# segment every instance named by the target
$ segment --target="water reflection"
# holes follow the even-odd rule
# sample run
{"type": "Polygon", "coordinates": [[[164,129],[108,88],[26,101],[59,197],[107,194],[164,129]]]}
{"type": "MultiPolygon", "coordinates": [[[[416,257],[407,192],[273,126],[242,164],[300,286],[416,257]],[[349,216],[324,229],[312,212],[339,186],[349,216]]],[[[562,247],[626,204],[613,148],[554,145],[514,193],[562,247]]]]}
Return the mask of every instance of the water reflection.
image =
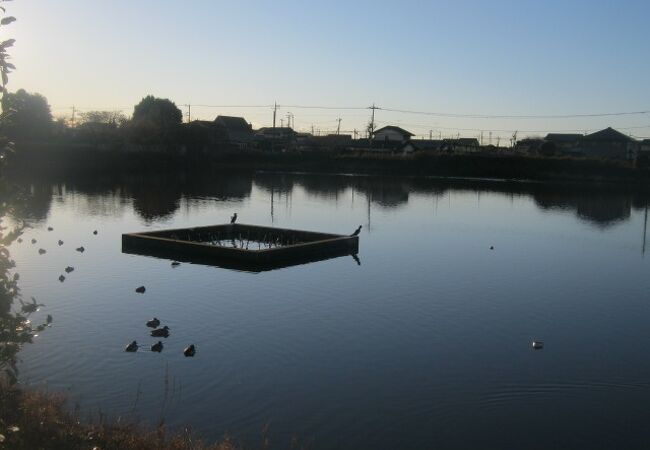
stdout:
{"type": "Polygon", "coordinates": [[[633,210],[643,210],[648,203],[649,193],[639,191],[637,187],[618,185],[574,185],[465,180],[448,180],[428,178],[412,178],[302,174],[204,172],[204,173],[146,176],[125,176],[110,180],[98,180],[95,184],[83,178],[58,182],[51,180],[31,180],[29,187],[17,208],[17,215],[29,221],[43,221],[49,212],[53,195],[83,195],[88,197],[87,204],[79,206],[90,214],[104,216],[121,214],[132,205],[138,215],[147,222],[163,221],[176,214],[185,198],[189,206],[204,199],[224,201],[239,201],[250,197],[253,187],[267,193],[271,217],[280,202],[290,208],[293,193],[298,189],[317,199],[338,201],[344,198],[367,203],[369,217],[371,208],[394,209],[408,205],[410,195],[426,195],[439,200],[453,193],[475,192],[480,202],[480,196],[491,193],[517,197],[528,197],[533,199],[536,206],[543,211],[570,211],[579,219],[603,230],[629,220],[633,210]]]}

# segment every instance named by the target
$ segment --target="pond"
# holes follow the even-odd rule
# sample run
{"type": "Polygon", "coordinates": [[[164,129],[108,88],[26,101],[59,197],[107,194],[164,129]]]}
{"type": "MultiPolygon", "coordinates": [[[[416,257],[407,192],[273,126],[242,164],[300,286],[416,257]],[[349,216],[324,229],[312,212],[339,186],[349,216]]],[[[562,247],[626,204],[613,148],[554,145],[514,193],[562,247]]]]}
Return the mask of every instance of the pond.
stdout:
{"type": "Polygon", "coordinates": [[[201,435],[214,440],[228,434],[256,446],[267,427],[272,448],[287,448],[294,439],[313,448],[438,449],[646,448],[650,438],[647,423],[650,412],[650,254],[646,258],[645,227],[648,197],[616,187],[327,175],[216,173],[212,174],[67,181],[23,181],[27,198],[16,214],[31,227],[10,250],[17,264],[23,295],[46,305],[38,314],[53,316],[53,324],[21,352],[20,382],[66,394],[85,416],[107,415],[175,426],[189,424],[201,435]],[[359,254],[256,273],[187,262],[172,266],[171,260],[121,253],[121,234],[226,223],[236,211],[240,223],[350,235],[360,224],[359,254]],[[154,339],[144,322],[155,316],[171,330],[161,353],[147,351],[154,339]],[[190,344],[197,346],[195,358],[183,357],[183,349],[190,344]],[[135,339],[142,350],[126,354],[124,347],[135,339]],[[542,350],[531,349],[533,339],[545,342],[542,350]]]}

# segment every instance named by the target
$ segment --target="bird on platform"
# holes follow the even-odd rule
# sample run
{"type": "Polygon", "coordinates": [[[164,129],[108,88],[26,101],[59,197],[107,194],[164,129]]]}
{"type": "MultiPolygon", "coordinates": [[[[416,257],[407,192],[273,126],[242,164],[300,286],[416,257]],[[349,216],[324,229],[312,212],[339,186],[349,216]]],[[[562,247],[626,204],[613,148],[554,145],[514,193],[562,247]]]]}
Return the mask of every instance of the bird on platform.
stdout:
{"type": "Polygon", "coordinates": [[[142,294],[145,293],[146,289],[145,286],[141,286],[137,288],[136,287],[135,292],[142,294]]]}
{"type": "Polygon", "coordinates": [[[360,234],[362,227],[362,225],[361,225],[354,231],[355,232],[350,235],[352,236],[358,236],[360,234]]]}
{"type": "Polygon", "coordinates": [[[494,246],[490,246],[490,250],[494,250],[494,246]]]}
{"type": "Polygon", "coordinates": [[[93,232],[94,235],[97,235],[98,233],[97,229],[96,231],[95,229],[93,232]]]}
{"type": "Polygon", "coordinates": [[[58,243],[59,246],[61,246],[65,243],[61,240],[59,240],[58,243]]]}
{"type": "Polygon", "coordinates": [[[184,353],[183,351],[185,357],[192,357],[195,355],[196,351],[194,344],[191,345],[184,349],[184,353]]]}
{"type": "Polygon", "coordinates": [[[232,217],[231,215],[231,219],[230,223],[233,224],[236,222],[237,218],[237,213],[234,213],[232,217]]]}
{"type": "Polygon", "coordinates": [[[146,322],[146,326],[152,328],[157,328],[160,324],[160,320],[155,317],[150,320],[146,322]]]}
{"type": "Polygon", "coordinates": [[[35,244],[37,241],[34,237],[31,241],[32,244],[35,244]]]}
{"type": "Polygon", "coordinates": [[[48,227],[47,230],[49,231],[53,231],[53,228],[52,227],[48,227]]]}
{"type": "Polygon", "coordinates": [[[152,337],[163,337],[167,338],[169,335],[169,328],[167,325],[162,328],[152,330],[150,334],[151,334],[152,337]]]}
{"type": "Polygon", "coordinates": [[[171,264],[172,267],[176,267],[180,265],[181,263],[177,261],[173,261],[171,264]]]}
{"type": "Polygon", "coordinates": [[[72,273],[70,272],[74,271],[74,267],[69,266],[65,268],[65,272],[68,273],[72,273]]]}
{"type": "Polygon", "coordinates": [[[38,250],[38,252],[41,256],[42,255],[46,253],[46,250],[41,248],[41,249],[38,250]]]}
{"type": "Polygon", "coordinates": [[[128,352],[135,352],[137,351],[139,346],[138,345],[136,341],[135,340],[126,346],[125,351],[128,352]]]}
{"type": "Polygon", "coordinates": [[[161,352],[163,349],[163,343],[160,341],[159,341],[155,344],[151,345],[151,351],[156,352],[161,352]]]}
{"type": "Polygon", "coordinates": [[[60,277],[58,278],[60,282],[64,282],[65,281],[65,277],[64,275],[60,275],[60,277]]]}
{"type": "Polygon", "coordinates": [[[532,348],[536,350],[542,349],[544,347],[544,343],[541,341],[534,340],[532,343],[532,348]]]}
{"type": "Polygon", "coordinates": [[[82,245],[81,247],[79,247],[75,250],[81,253],[82,253],[86,250],[85,249],[82,245]]]}

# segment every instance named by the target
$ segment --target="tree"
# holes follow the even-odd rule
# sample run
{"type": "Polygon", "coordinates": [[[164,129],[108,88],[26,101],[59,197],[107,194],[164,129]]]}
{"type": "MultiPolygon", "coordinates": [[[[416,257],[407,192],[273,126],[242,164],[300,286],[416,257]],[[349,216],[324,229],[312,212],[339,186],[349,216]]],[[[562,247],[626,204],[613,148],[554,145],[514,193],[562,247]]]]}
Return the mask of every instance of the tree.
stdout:
{"type": "Polygon", "coordinates": [[[88,111],[81,114],[81,119],[79,124],[75,129],[75,134],[78,139],[83,142],[89,142],[97,146],[101,144],[108,145],[120,141],[121,137],[120,128],[128,121],[121,111],[88,111]]]}
{"type": "Polygon", "coordinates": [[[168,99],[157,98],[150,95],[141,100],[134,108],[132,123],[132,136],[136,142],[146,144],[159,143],[163,143],[169,140],[170,135],[182,122],[182,112],[173,102],[168,99]]]}
{"type": "Polygon", "coordinates": [[[37,93],[31,94],[22,89],[20,89],[14,93],[5,92],[2,101],[3,110],[6,115],[3,125],[4,131],[10,138],[17,139],[30,139],[47,137],[51,131],[52,123],[52,117],[50,108],[45,97],[37,93]]]}
{"type": "MultiPolygon", "coordinates": [[[[3,99],[6,92],[6,86],[8,83],[8,74],[16,67],[11,63],[9,62],[10,56],[8,53],[7,49],[13,46],[15,39],[10,39],[0,42],[0,93],[3,99]]],[[[0,177],[2,174],[2,170],[8,155],[13,152],[13,143],[4,134],[0,133],[0,177]]],[[[0,20],[0,27],[8,25],[17,19],[12,16],[6,16],[6,12],[4,7],[0,5],[0,9],[5,17],[0,20]]],[[[4,109],[0,115],[0,124],[4,123],[6,118],[7,113],[4,109]]],[[[4,3],[5,0],[0,0],[0,3],[4,3]]]]}
{"type": "MultiPolygon", "coordinates": [[[[11,383],[16,382],[18,373],[17,362],[17,354],[23,344],[31,342],[35,333],[42,330],[53,321],[49,314],[45,322],[37,326],[29,320],[30,315],[38,310],[41,305],[33,298],[28,302],[23,301],[18,283],[19,279],[18,273],[13,271],[15,264],[7,247],[19,237],[23,229],[22,225],[12,230],[0,224],[0,374],[11,383]],[[20,304],[20,310],[15,303],[16,299],[20,304]]],[[[13,151],[13,145],[4,133],[0,133],[0,222],[8,215],[13,215],[17,201],[17,194],[14,188],[2,175],[7,154],[13,151]]],[[[15,68],[8,60],[7,48],[13,45],[14,39],[9,39],[0,43],[0,88],[3,110],[0,116],[0,125],[4,126],[13,115],[13,111],[6,108],[5,100],[8,96],[6,88],[8,81],[8,74],[15,68]]],[[[4,16],[0,21],[0,27],[5,26],[16,20],[13,16],[6,16],[4,7],[0,5],[0,10],[4,16]]],[[[1,4],[6,0],[0,0],[1,4]]]]}
{"type": "Polygon", "coordinates": [[[89,124],[103,124],[110,125],[116,127],[123,125],[127,120],[124,114],[120,111],[90,111],[79,114],[81,118],[80,121],[80,125],[89,124]]]}

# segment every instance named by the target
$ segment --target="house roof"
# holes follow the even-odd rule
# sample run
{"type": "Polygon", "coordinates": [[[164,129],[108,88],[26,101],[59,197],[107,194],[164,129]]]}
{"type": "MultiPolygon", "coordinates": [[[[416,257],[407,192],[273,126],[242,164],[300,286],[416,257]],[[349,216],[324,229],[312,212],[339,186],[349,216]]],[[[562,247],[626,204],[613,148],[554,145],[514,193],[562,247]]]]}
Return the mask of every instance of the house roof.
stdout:
{"type": "Polygon", "coordinates": [[[404,147],[410,144],[416,149],[421,150],[425,150],[438,149],[441,145],[443,141],[441,140],[417,139],[413,140],[410,140],[405,143],[404,147]]]}
{"type": "Polygon", "coordinates": [[[584,140],[597,141],[607,141],[630,142],[634,142],[634,139],[610,127],[606,128],[606,129],[584,136],[584,140]]]}
{"type": "Polygon", "coordinates": [[[295,131],[290,127],[263,127],[256,130],[259,132],[265,134],[263,133],[270,134],[282,134],[295,133],[295,131]]]}
{"type": "Polygon", "coordinates": [[[477,138],[458,138],[456,139],[444,139],[443,142],[447,144],[451,144],[465,146],[479,146],[479,142],[477,138]]]}
{"type": "Polygon", "coordinates": [[[558,142],[574,142],[578,141],[583,138],[583,135],[579,134],[554,133],[553,133],[546,134],[545,140],[549,141],[558,142]]]}
{"type": "Polygon", "coordinates": [[[228,116],[224,116],[218,115],[214,122],[224,126],[230,131],[251,131],[251,127],[249,123],[245,119],[241,117],[228,116]]]}
{"type": "Polygon", "coordinates": [[[374,134],[376,134],[383,131],[394,131],[401,134],[406,137],[410,137],[415,135],[405,130],[400,127],[396,126],[392,126],[388,125],[390,126],[385,126],[379,129],[374,131],[374,134]]]}

